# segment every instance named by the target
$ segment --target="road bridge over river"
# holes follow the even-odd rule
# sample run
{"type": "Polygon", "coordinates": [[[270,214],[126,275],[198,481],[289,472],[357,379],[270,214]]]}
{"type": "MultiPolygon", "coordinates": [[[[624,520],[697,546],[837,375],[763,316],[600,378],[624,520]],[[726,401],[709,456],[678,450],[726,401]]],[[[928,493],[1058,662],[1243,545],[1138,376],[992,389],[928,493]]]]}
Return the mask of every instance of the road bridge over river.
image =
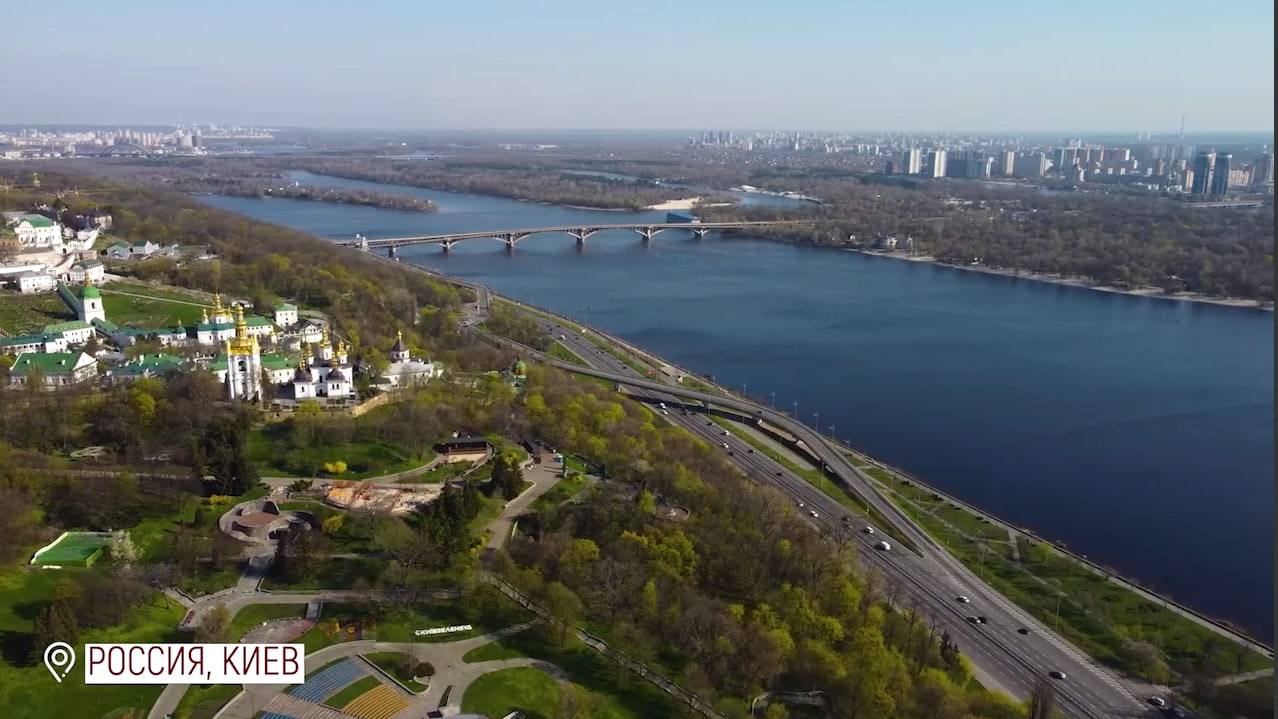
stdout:
{"type": "Polygon", "coordinates": [[[578,245],[583,245],[591,236],[605,231],[626,230],[636,232],[645,243],[651,242],[655,235],[668,230],[682,230],[692,232],[699,240],[712,230],[736,230],[760,227],[805,224],[811,224],[812,220],[777,220],[773,221],[756,221],[692,223],[625,223],[539,227],[528,227],[512,229],[370,239],[359,235],[353,240],[337,241],[337,245],[352,247],[367,251],[385,249],[389,257],[395,257],[397,248],[416,245],[438,245],[447,253],[457,242],[476,239],[496,239],[511,249],[520,241],[530,236],[540,234],[566,234],[574,238],[578,245]]]}

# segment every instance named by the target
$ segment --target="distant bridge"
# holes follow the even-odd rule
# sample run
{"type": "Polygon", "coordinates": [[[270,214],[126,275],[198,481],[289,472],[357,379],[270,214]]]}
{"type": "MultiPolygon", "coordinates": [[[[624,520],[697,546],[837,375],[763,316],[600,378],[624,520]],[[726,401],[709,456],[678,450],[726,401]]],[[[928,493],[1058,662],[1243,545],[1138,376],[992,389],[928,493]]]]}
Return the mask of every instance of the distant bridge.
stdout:
{"type": "Polygon", "coordinates": [[[780,220],[773,221],[712,222],[708,223],[641,223],[574,225],[496,230],[404,237],[369,239],[357,234],[354,240],[339,241],[335,243],[341,246],[353,247],[367,251],[386,249],[389,256],[395,257],[397,248],[415,245],[439,245],[447,253],[457,242],[475,239],[495,239],[505,244],[511,250],[520,241],[535,234],[558,233],[572,235],[578,245],[584,245],[589,238],[597,233],[612,230],[628,230],[637,233],[644,243],[650,242],[656,234],[669,230],[690,230],[699,240],[712,230],[735,229],[793,224],[810,224],[813,220],[780,220]]]}

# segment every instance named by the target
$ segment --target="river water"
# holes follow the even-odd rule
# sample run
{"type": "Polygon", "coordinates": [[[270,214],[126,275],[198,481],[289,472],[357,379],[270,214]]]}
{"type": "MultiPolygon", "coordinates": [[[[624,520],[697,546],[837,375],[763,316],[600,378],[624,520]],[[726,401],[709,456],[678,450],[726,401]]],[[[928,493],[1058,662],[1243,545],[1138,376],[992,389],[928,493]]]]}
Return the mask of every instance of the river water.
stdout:
{"type": "MultiPolygon", "coordinates": [[[[780,408],[792,409],[858,448],[1024,527],[1056,540],[1212,616],[1231,620],[1263,639],[1273,635],[1274,421],[1274,315],[1266,312],[1109,294],[837,251],[710,235],[699,243],[683,232],[662,232],[647,247],[630,231],[596,234],[581,251],[567,235],[527,237],[511,252],[492,239],[460,242],[448,256],[433,246],[401,249],[401,260],[489,284],[498,292],[580,318],[780,408]]],[[[604,212],[299,174],[304,183],[387,190],[432,199],[441,210],[428,214],[294,200],[206,197],[208,203],[253,217],[330,237],[375,237],[602,222],[664,221],[665,212],[604,212]]],[[[748,196],[745,202],[792,203],[783,197],[748,196]]]]}

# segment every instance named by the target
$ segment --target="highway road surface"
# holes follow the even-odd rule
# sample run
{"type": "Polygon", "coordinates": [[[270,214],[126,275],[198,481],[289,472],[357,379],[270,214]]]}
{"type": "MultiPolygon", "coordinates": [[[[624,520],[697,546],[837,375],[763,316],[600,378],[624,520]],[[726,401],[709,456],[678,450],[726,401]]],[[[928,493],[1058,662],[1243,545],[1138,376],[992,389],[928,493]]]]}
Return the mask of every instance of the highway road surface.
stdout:
{"type": "Polygon", "coordinates": [[[509,342],[523,353],[560,368],[606,379],[628,388],[636,398],[668,406],[662,417],[686,429],[724,451],[747,476],[774,485],[803,506],[804,517],[824,531],[843,534],[854,532],[860,558],[901,590],[900,606],[914,605],[937,626],[947,630],[962,653],[971,660],[982,683],[1019,698],[1027,697],[1038,678],[1056,670],[1065,674],[1064,680],[1054,680],[1059,708],[1068,716],[1095,718],[1156,716],[1147,696],[1139,696],[1107,669],[1101,667],[975,576],[877,491],[837,447],[786,415],[746,400],[688,390],[669,381],[646,379],[632,367],[582,336],[580,331],[538,315],[539,322],[550,335],[589,364],[588,368],[562,361],[509,342]],[[873,535],[865,532],[866,520],[732,433],[725,436],[723,428],[705,415],[701,403],[708,402],[719,408],[762,419],[791,433],[819,455],[831,470],[920,550],[916,554],[898,545],[878,527],[873,535]],[[893,547],[887,551],[876,549],[876,543],[886,539],[893,547]]]}

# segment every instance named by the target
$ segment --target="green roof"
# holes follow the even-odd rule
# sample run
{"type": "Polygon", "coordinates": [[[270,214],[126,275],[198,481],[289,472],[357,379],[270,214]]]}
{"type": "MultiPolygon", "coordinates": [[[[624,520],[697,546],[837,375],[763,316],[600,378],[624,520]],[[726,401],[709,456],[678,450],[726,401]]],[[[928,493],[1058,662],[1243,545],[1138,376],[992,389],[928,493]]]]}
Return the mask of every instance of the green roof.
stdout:
{"type": "Polygon", "coordinates": [[[84,285],[80,294],[82,299],[91,298],[101,298],[100,290],[96,286],[90,285],[84,285]]]}
{"type": "Polygon", "coordinates": [[[207,323],[199,323],[197,326],[197,331],[209,331],[229,329],[233,329],[235,325],[232,323],[216,323],[211,322],[207,323]]]}
{"type": "Polygon", "coordinates": [[[95,318],[92,322],[93,325],[105,333],[109,334],[118,330],[119,328],[117,324],[104,318],[95,318]]]}
{"type": "Polygon", "coordinates": [[[129,247],[128,243],[118,241],[108,246],[107,250],[108,249],[128,249],[129,247]]]}
{"type": "Polygon", "coordinates": [[[70,321],[46,325],[42,331],[46,334],[60,334],[69,331],[88,329],[93,327],[87,322],[79,320],[70,321]]]}
{"type": "Polygon", "coordinates": [[[281,303],[274,306],[274,311],[282,311],[297,310],[297,307],[295,305],[288,303],[281,303]]]}
{"type": "Polygon", "coordinates": [[[163,353],[158,353],[149,355],[142,355],[112,369],[112,373],[135,375],[140,375],[148,373],[160,374],[181,369],[185,362],[183,358],[163,353]]]}
{"type": "Polygon", "coordinates": [[[15,346],[36,343],[43,343],[46,339],[44,335],[26,334],[0,338],[0,346],[15,346]]]}
{"type": "Polygon", "coordinates": [[[245,325],[252,327],[273,325],[273,322],[267,318],[259,315],[250,315],[245,317],[245,325]]]}
{"type": "Polygon", "coordinates": [[[33,368],[37,368],[46,375],[69,374],[73,369],[81,356],[88,356],[81,352],[58,352],[52,353],[34,352],[20,354],[11,371],[26,374],[33,368]]]}
{"type": "Polygon", "coordinates": [[[54,225],[53,221],[48,218],[38,214],[25,214],[20,221],[26,221],[34,227],[51,227],[54,225]]]}

